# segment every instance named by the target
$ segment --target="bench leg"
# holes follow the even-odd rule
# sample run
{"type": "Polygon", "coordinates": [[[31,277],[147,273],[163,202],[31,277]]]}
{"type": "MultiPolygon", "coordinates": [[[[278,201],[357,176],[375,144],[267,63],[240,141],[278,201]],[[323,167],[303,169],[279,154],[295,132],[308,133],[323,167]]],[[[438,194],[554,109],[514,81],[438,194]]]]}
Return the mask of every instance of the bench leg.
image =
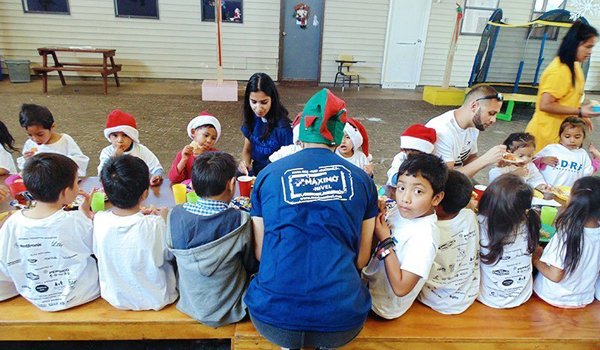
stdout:
{"type": "Polygon", "coordinates": [[[104,90],[104,94],[107,95],[107,76],[106,74],[102,74],[104,90]]]}
{"type": "Polygon", "coordinates": [[[67,85],[63,74],[62,71],[58,71],[58,74],[61,81],[62,86],[66,86],[67,85]]]}
{"type": "MultiPolygon", "coordinates": [[[[114,76],[117,88],[118,87],[120,87],[120,84],[118,76],[116,71],[115,70],[114,76]]],[[[114,70],[115,69],[115,65],[114,58],[112,57],[110,57],[111,66],[114,70]]]]}
{"type": "Polygon", "coordinates": [[[46,93],[47,93],[48,88],[47,83],[47,72],[43,72],[45,73],[42,73],[43,87],[43,92],[46,93]]]}

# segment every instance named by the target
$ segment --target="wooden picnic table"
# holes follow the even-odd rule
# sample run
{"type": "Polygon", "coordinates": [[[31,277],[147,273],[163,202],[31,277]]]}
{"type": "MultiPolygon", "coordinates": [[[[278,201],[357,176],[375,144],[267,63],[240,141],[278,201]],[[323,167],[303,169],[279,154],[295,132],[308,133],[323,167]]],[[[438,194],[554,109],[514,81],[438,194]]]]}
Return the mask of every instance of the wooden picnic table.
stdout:
{"type": "Polygon", "coordinates": [[[99,72],[103,78],[104,94],[107,94],[107,79],[109,75],[114,75],[116,86],[119,88],[120,84],[117,73],[122,70],[122,65],[115,63],[114,57],[116,53],[116,49],[105,49],[89,47],[43,47],[37,49],[40,56],[42,56],[42,67],[33,67],[35,73],[42,74],[43,84],[43,92],[47,94],[47,76],[49,72],[57,71],[62,85],[66,87],[66,82],[63,73],[64,71],[83,72],[99,72]],[[102,55],[102,63],[67,62],[60,62],[56,52],[86,53],[102,55]],[[48,66],[48,55],[51,55],[54,62],[54,66],[48,66]]]}

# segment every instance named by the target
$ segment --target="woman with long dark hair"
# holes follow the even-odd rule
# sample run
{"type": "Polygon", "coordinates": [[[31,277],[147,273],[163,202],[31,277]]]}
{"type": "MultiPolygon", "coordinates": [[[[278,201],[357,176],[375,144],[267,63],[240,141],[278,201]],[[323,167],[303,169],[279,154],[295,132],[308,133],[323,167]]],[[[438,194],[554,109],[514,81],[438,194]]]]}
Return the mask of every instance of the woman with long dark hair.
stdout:
{"type": "Polygon", "coordinates": [[[0,175],[5,175],[11,173],[15,174],[17,171],[12,155],[12,153],[19,150],[14,146],[15,141],[13,137],[8,130],[5,124],[0,121],[0,175]]]}
{"type": "Polygon", "coordinates": [[[549,144],[558,142],[558,130],[563,120],[569,116],[577,116],[583,118],[590,127],[591,125],[589,118],[598,116],[600,113],[594,112],[590,104],[581,105],[581,99],[583,95],[585,82],[581,64],[589,58],[593,48],[597,41],[598,33],[594,27],[580,21],[576,21],[565,35],[558,51],[558,55],[546,68],[542,74],[538,91],[535,114],[525,130],[536,137],[536,152],[540,150],[549,144]]]}
{"type": "Polygon", "coordinates": [[[276,86],[270,76],[265,73],[255,73],[250,78],[246,87],[244,99],[242,132],[244,136],[244,142],[239,169],[242,173],[251,171],[256,175],[270,162],[268,157],[280,148],[293,143],[291,121],[288,117],[288,112],[281,102],[276,86]]]}

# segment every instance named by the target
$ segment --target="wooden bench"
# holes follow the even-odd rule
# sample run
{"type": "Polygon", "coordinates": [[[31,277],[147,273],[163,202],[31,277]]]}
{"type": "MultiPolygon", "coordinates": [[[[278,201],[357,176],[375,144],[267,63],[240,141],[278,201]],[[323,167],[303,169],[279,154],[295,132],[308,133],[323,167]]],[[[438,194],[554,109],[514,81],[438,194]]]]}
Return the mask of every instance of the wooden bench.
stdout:
{"type": "Polygon", "coordinates": [[[64,77],[63,72],[67,71],[76,72],[93,72],[100,73],[103,80],[104,94],[107,94],[107,80],[109,75],[114,75],[116,86],[119,87],[120,85],[117,72],[122,70],[122,64],[115,64],[114,57],[116,53],[115,49],[84,48],[74,47],[63,48],[59,47],[46,47],[42,48],[38,48],[38,53],[43,57],[42,67],[34,67],[33,70],[36,74],[41,74],[43,81],[43,92],[47,93],[47,74],[54,71],[58,72],[59,77],[63,86],[67,86],[64,77]],[[56,52],[88,53],[95,54],[102,54],[102,63],[70,62],[60,62],[57,56],[56,52]],[[54,66],[48,66],[48,55],[52,56],[54,62],[54,66]]]}
{"type": "MultiPolygon", "coordinates": [[[[489,308],[477,302],[461,315],[442,315],[416,301],[405,315],[395,320],[386,320],[370,316],[367,321],[363,330],[355,340],[343,348],[360,350],[377,349],[427,350],[442,349],[475,349],[479,350],[494,349],[600,349],[600,302],[595,301],[592,305],[582,309],[561,309],[550,306],[538,298],[534,297],[524,305],[513,309],[499,310],[489,308]]],[[[260,349],[280,349],[260,336],[251,323],[248,321],[237,324],[234,339],[235,350],[260,349]]]]}
{"type": "Polygon", "coordinates": [[[130,340],[155,339],[216,339],[231,340],[234,335],[235,325],[213,328],[204,325],[177,310],[174,303],[159,311],[125,311],[116,309],[101,298],[83,305],[63,311],[50,313],[41,311],[20,296],[0,303],[0,341],[45,340],[130,340]]]}

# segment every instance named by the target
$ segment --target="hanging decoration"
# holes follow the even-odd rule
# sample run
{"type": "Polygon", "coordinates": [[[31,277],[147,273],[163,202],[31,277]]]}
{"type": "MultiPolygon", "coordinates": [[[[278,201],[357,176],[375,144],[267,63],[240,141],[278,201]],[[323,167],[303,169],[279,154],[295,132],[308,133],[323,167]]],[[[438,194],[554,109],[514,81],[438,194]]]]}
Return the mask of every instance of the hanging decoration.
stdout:
{"type": "Polygon", "coordinates": [[[303,3],[298,3],[294,8],[294,12],[293,16],[296,20],[296,24],[300,26],[302,29],[306,29],[308,20],[310,7],[307,5],[303,3]]]}
{"type": "Polygon", "coordinates": [[[600,12],[600,4],[597,3],[596,0],[573,0],[570,6],[574,9],[571,12],[570,19],[575,21],[581,17],[584,17],[589,15],[593,16],[597,16],[600,12]]]}
{"type": "Polygon", "coordinates": [[[240,22],[241,20],[241,10],[239,8],[235,8],[234,12],[234,16],[231,18],[230,19],[231,21],[240,22]]]}

